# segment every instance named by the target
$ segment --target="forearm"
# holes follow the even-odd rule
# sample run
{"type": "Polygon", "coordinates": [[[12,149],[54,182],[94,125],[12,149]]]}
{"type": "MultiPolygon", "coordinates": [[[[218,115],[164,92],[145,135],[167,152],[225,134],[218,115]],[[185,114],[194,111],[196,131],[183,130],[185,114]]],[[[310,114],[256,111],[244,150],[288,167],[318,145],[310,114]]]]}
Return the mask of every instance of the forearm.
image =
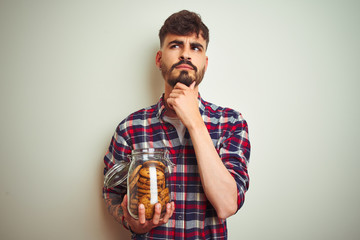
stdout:
{"type": "Polygon", "coordinates": [[[119,197],[116,197],[105,199],[105,203],[109,213],[110,213],[120,224],[122,219],[123,214],[121,204],[122,200],[119,195],[119,197]]]}
{"type": "Polygon", "coordinates": [[[237,210],[238,205],[237,203],[238,195],[236,182],[221,160],[213,144],[209,133],[205,125],[199,110],[198,91],[194,83],[189,87],[178,82],[167,98],[167,103],[170,109],[175,111],[177,117],[178,117],[188,130],[193,144],[196,156],[202,185],[207,198],[211,203],[215,209],[219,217],[224,219],[234,214],[237,210]]]}
{"type": "Polygon", "coordinates": [[[203,121],[202,124],[198,124],[195,126],[189,128],[189,130],[195,151],[198,164],[200,177],[205,194],[215,209],[220,218],[224,219],[234,214],[237,209],[237,188],[235,180],[224,165],[217,152],[213,144],[208,131],[203,121]]]}

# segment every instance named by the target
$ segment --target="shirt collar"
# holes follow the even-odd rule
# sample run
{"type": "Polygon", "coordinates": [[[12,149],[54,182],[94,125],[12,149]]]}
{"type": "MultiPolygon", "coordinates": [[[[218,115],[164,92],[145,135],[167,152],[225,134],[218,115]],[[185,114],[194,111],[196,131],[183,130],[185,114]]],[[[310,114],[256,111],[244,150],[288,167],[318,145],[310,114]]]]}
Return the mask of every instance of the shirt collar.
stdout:
{"type": "Polygon", "coordinates": [[[161,120],[164,114],[166,109],[164,101],[164,93],[160,98],[157,104],[156,110],[157,112],[156,116],[160,119],[161,117],[161,120]]]}

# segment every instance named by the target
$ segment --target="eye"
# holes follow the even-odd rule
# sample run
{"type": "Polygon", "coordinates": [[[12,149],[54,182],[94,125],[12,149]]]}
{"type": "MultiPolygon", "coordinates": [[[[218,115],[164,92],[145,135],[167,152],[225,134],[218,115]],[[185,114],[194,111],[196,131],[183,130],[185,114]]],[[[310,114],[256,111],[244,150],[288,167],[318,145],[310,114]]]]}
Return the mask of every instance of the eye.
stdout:
{"type": "Polygon", "coordinates": [[[191,47],[192,49],[193,50],[197,52],[201,52],[203,48],[202,47],[201,45],[195,44],[191,47]]]}
{"type": "Polygon", "coordinates": [[[174,49],[179,48],[179,45],[175,44],[174,44],[170,46],[170,49],[174,49]]]}

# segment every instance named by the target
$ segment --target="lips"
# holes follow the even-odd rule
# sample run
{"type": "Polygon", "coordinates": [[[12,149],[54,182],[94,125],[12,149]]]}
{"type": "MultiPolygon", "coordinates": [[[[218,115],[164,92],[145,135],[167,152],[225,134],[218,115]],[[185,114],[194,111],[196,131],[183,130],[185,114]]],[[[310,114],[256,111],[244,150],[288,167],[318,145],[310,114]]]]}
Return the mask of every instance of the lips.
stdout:
{"type": "Polygon", "coordinates": [[[197,67],[193,65],[190,61],[184,60],[182,60],[172,66],[171,69],[171,71],[175,69],[176,67],[176,69],[193,70],[196,72],[197,72],[197,67]]]}
{"type": "Polygon", "coordinates": [[[178,66],[174,68],[179,69],[184,69],[193,70],[193,67],[187,64],[180,64],[182,65],[178,65],[178,66]]]}

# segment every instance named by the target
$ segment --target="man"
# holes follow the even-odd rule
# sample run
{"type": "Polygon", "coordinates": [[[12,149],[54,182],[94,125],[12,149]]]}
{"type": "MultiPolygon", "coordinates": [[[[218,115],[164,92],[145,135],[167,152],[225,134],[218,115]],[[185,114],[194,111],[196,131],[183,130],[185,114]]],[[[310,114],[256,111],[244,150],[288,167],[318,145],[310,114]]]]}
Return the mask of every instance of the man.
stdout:
{"type": "Polygon", "coordinates": [[[105,173],[116,163],[120,161],[129,161],[126,157],[134,149],[150,146],[169,149],[170,158],[176,166],[169,183],[172,193],[171,197],[172,202],[167,204],[166,213],[161,219],[160,215],[161,207],[159,202],[155,206],[155,213],[153,219],[145,220],[144,207],[141,203],[138,210],[139,214],[138,220],[131,217],[127,209],[127,197],[124,190],[119,187],[114,189],[104,189],[104,197],[110,213],[132,231],[134,239],[227,239],[226,218],[233,215],[243,205],[245,193],[249,185],[249,179],[247,169],[250,153],[250,147],[247,124],[240,114],[232,109],[219,107],[202,99],[199,93],[199,85],[202,80],[208,65],[208,58],[206,52],[209,40],[209,34],[208,29],[199,16],[195,13],[184,10],[172,15],[166,20],[159,33],[161,47],[156,56],[156,65],[161,71],[165,85],[165,92],[156,105],[140,110],[130,115],[119,124],[113,137],[108,151],[104,159],[105,165],[105,173]]]}

